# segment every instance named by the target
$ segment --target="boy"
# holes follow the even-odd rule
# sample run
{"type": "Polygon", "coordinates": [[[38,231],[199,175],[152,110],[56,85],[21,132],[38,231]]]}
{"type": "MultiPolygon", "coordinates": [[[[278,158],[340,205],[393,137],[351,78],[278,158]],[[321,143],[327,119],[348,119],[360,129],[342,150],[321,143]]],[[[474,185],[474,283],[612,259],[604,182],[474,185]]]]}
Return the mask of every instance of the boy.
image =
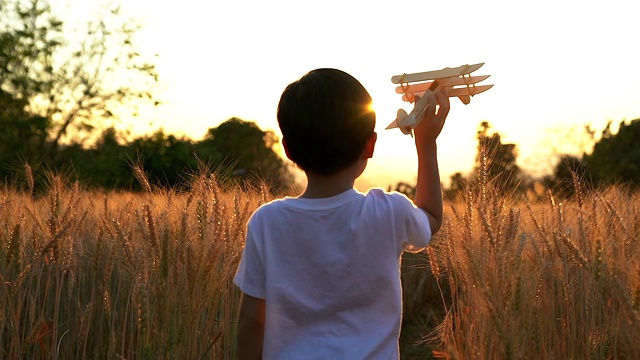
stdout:
{"type": "Polygon", "coordinates": [[[242,292],[238,328],[238,354],[241,359],[399,359],[398,339],[401,322],[402,305],[399,267],[402,251],[422,251],[442,223],[442,200],[436,150],[436,141],[449,110],[448,96],[440,90],[430,96],[428,109],[415,130],[415,141],[419,161],[417,190],[413,203],[402,194],[373,189],[364,195],[353,188],[355,179],[361,175],[373,154],[377,135],[374,131],[375,115],[371,107],[371,97],[362,85],[347,73],[333,69],[316,69],[287,87],[280,98],[277,115],[286,154],[306,174],[308,182],[302,195],[273,201],[260,207],[249,220],[245,246],[234,282],[242,292]]]}

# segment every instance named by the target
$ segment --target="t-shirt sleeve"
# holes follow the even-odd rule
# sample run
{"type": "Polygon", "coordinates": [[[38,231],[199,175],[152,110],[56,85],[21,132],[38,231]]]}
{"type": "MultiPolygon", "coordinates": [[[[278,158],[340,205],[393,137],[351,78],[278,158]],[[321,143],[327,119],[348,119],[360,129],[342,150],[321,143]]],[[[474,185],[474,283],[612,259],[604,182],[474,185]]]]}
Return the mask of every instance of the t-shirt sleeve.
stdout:
{"type": "Polygon", "coordinates": [[[265,273],[263,257],[263,249],[259,237],[256,230],[256,219],[252,217],[248,223],[244,249],[243,249],[240,261],[234,280],[234,284],[238,286],[241,291],[246,294],[256,298],[264,299],[265,295],[265,273]]]}
{"type": "Polygon", "coordinates": [[[399,193],[392,193],[391,195],[395,204],[395,208],[398,213],[396,218],[397,222],[398,240],[400,238],[402,250],[412,252],[417,252],[422,250],[428,246],[432,236],[428,217],[424,211],[416,206],[412,201],[403,194],[399,193]]]}

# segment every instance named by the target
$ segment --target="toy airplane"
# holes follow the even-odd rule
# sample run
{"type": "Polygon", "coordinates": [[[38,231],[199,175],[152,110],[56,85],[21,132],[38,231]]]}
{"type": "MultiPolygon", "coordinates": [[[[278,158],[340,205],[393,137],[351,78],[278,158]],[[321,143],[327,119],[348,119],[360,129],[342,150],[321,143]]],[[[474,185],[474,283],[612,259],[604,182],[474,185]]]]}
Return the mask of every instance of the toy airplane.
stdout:
{"type": "Polygon", "coordinates": [[[422,114],[428,105],[428,96],[424,96],[425,93],[435,91],[439,88],[447,88],[448,97],[457,97],[465,104],[469,104],[472,96],[483,92],[491,88],[494,85],[476,85],[477,83],[487,79],[489,75],[473,76],[469,75],[484,65],[484,63],[470,65],[464,65],[453,68],[446,68],[439,70],[393,76],[391,80],[393,84],[398,84],[401,86],[396,87],[396,93],[403,94],[402,100],[414,103],[414,108],[409,114],[403,109],[398,110],[396,119],[385,128],[388,129],[399,128],[405,134],[411,134],[413,129],[422,118],[422,114]]]}

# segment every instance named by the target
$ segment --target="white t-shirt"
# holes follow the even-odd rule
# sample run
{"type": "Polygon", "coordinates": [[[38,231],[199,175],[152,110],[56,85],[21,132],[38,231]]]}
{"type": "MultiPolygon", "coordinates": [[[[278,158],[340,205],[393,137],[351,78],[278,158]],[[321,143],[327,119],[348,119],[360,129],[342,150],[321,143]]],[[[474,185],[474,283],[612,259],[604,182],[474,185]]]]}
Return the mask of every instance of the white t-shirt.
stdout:
{"type": "Polygon", "coordinates": [[[432,236],[427,215],[402,194],[373,189],[365,195],[352,189],[332,197],[317,199],[293,198],[289,197],[273,201],[260,207],[248,222],[246,242],[234,281],[243,293],[258,298],[265,299],[266,312],[263,357],[268,359],[399,359],[398,342],[402,312],[402,292],[400,278],[400,258],[403,251],[418,251],[426,247],[432,236]]]}

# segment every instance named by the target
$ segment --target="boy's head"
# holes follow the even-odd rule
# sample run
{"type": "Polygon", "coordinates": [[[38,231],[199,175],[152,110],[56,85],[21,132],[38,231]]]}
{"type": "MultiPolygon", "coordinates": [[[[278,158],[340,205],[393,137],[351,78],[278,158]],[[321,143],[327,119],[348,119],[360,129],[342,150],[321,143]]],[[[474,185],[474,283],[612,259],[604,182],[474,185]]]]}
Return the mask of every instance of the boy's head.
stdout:
{"type": "Polygon", "coordinates": [[[289,85],[282,94],[277,111],[277,116],[288,157],[304,171],[320,175],[329,175],[355,164],[362,154],[367,142],[374,134],[375,114],[371,106],[372,100],[369,94],[359,81],[345,72],[334,69],[316,69],[289,85]]]}

